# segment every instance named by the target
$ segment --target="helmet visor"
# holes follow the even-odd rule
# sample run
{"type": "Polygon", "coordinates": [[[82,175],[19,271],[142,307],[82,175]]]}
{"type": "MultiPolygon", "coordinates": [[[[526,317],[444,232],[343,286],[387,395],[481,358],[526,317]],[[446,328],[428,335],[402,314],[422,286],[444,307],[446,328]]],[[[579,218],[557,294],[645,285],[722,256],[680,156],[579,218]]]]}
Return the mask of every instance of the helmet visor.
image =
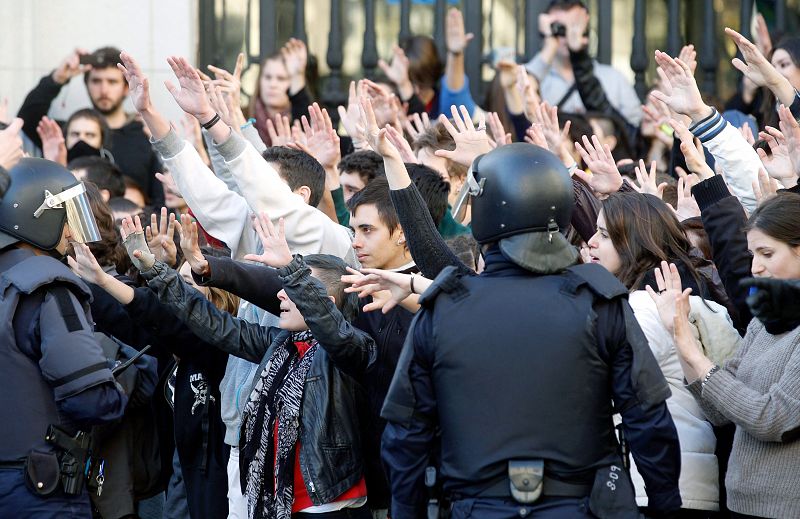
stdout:
{"type": "Polygon", "coordinates": [[[45,210],[62,208],[66,210],[67,220],[73,240],[82,243],[100,241],[100,233],[87,196],[85,186],[82,182],[55,195],[45,190],[45,201],[34,214],[37,219],[45,210]]]}
{"type": "Polygon", "coordinates": [[[82,243],[95,242],[101,240],[99,229],[95,219],[85,190],[76,196],[65,201],[64,203],[67,215],[67,220],[73,240],[82,243]]]}

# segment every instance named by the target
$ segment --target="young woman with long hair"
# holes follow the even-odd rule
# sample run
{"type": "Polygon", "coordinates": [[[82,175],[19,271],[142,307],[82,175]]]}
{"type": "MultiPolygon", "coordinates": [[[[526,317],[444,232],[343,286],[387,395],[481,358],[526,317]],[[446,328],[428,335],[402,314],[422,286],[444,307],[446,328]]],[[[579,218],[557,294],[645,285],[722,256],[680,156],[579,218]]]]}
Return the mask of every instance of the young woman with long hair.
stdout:
{"type": "MultiPolygon", "coordinates": [[[[657,287],[657,281],[654,271],[663,261],[674,262],[698,297],[693,298],[692,310],[705,347],[712,349],[714,358],[724,359],[730,356],[739,338],[723,305],[726,301],[725,294],[711,282],[710,264],[695,251],[674,214],[664,202],[653,195],[628,192],[614,194],[605,200],[597,221],[597,232],[588,242],[588,257],[614,274],[630,291],[629,302],[672,391],[672,395],[667,402],[678,432],[682,450],[680,488],[685,512],[701,516],[719,509],[718,462],[715,452],[716,439],[712,425],[683,384],[683,373],[669,332],[662,323],[656,305],[647,294],[644,287],[657,287]]],[[[632,474],[640,507],[646,505],[644,484],[634,467],[632,474]]]]}

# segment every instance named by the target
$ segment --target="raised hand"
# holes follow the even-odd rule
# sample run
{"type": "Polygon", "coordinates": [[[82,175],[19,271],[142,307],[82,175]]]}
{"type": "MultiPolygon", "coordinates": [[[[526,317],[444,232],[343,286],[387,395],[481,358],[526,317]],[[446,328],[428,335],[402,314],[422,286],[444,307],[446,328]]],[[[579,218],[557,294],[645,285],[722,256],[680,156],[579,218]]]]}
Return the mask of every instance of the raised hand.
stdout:
{"type": "Polygon", "coordinates": [[[747,77],[750,81],[759,86],[765,86],[773,90],[787,84],[791,87],[787,79],[777,71],[763,54],[759,51],[758,47],[738,32],[729,28],[725,28],[725,32],[737,46],[741,53],[744,61],[736,57],[732,61],[733,66],[747,77]]]}
{"type": "Polygon", "coordinates": [[[696,201],[691,193],[691,187],[690,183],[685,176],[679,178],[677,185],[677,199],[675,211],[678,220],[682,222],[687,219],[701,216],[701,211],[696,201]]]}
{"type": "Polygon", "coordinates": [[[363,88],[363,94],[370,98],[375,115],[379,126],[383,127],[387,124],[391,124],[400,129],[402,126],[399,121],[400,117],[399,111],[396,107],[396,96],[392,91],[383,85],[378,84],[366,79],[360,82],[363,88]]]}
{"type": "Polygon", "coordinates": [[[762,14],[758,13],[755,18],[756,24],[756,30],[754,36],[755,43],[759,51],[765,56],[770,55],[773,49],[771,37],[765,20],[762,14]]]}
{"type": "MultiPolygon", "coordinates": [[[[208,68],[215,74],[215,79],[210,81],[210,84],[218,87],[222,94],[222,100],[224,103],[227,114],[227,118],[221,116],[226,124],[235,129],[240,128],[246,121],[241,108],[241,76],[245,59],[244,53],[240,53],[237,58],[233,74],[226,70],[209,64],[208,68]]],[[[215,104],[214,108],[219,114],[219,110],[215,104]]]]}
{"type": "Polygon", "coordinates": [[[253,226],[261,240],[264,252],[261,254],[249,254],[243,257],[247,260],[255,261],[274,268],[279,268],[289,264],[292,260],[292,255],[285,237],[285,226],[283,217],[279,220],[277,230],[274,226],[265,211],[261,213],[253,218],[253,226]]]}
{"type": "Polygon", "coordinates": [[[659,67],[657,71],[661,79],[661,90],[655,90],[650,94],[655,98],[665,103],[669,108],[678,113],[688,116],[693,122],[697,122],[708,116],[711,112],[711,108],[704,103],[691,70],[689,66],[679,59],[674,59],[665,53],[655,50],[655,60],[659,67]]]}
{"type": "MultiPolygon", "coordinates": [[[[778,109],[779,117],[779,126],[780,130],[785,137],[788,154],[791,160],[795,177],[800,175],[800,125],[794,117],[789,108],[784,105],[780,105],[778,109]]],[[[785,182],[784,187],[791,188],[791,182],[787,178],[788,186],[785,182]]],[[[793,182],[797,182],[796,177],[793,182]]]]}
{"type": "Polygon", "coordinates": [[[714,171],[710,168],[706,162],[702,145],[699,140],[696,140],[689,130],[682,122],[671,118],[670,123],[675,133],[681,142],[680,148],[685,158],[687,166],[691,172],[697,175],[703,180],[710,178],[714,175],[714,171]]]}
{"type": "Polygon", "coordinates": [[[591,173],[590,174],[577,169],[574,174],[586,182],[598,195],[609,195],[619,190],[622,185],[623,180],[614,160],[608,145],[602,145],[598,137],[593,134],[591,142],[585,134],[582,138],[583,144],[575,141],[575,146],[591,173]]]}
{"type": "Polygon", "coordinates": [[[503,146],[511,143],[512,139],[511,134],[506,132],[503,126],[499,116],[496,112],[488,112],[487,122],[488,126],[495,143],[495,147],[503,146]]]}
{"type": "Polygon", "coordinates": [[[541,101],[538,92],[538,82],[535,77],[529,74],[523,65],[517,65],[516,70],[517,78],[515,84],[523,101],[524,113],[526,117],[530,122],[534,123],[534,113],[541,101]]]}
{"type": "Polygon", "coordinates": [[[42,150],[44,158],[58,163],[64,166],[67,166],[67,152],[63,134],[61,128],[57,123],[46,116],[44,116],[37,126],[37,132],[42,142],[42,150]]]}
{"type": "Polygon", "coordinates": [[[385,158],[394,158],[402,160],[399,152],[391,142],[387,139],[387,130],[384,128],[379,128],[376,119],[372,105],[372,101],[368,98],[364,97],[360,99],[361,116],[358,128],[359,133],[365,135],[368,144],[373,150],[381,155],[385,158]]]}
{"type": "Polygon", "coordinates": [[[168,80],[164,82],[166,87],[180,107],[187,113],[196,117],[201,124],[208,122],[214,117],[215,113],[211,106],[203,84],[197,71],[185,58],[174,56],[166,59],[178,81],[178,87],[168,80]]]}
{"type": "Polygon", "coordinates": [[[142,272],[151,269],[155,263],[156,259],[149,249],[142,229],[141,222],[138,215],[132,219],[129,215],[122,219],[120,230],[121,238],[124,246],[132,262],[137,269],[142,272]]]}
{"type": "Polygon", "coordinates": [[[557,106],[550,106],[547,102],[542,102],[534,108],[531,121],[534,125],[539,124],[543,134],[547,142],[547,148],[553,153],[560,157],[563,161],[571,159],[565,147],[571,125],[570,121],[566,122],[563,129],[559,127],[558,118],[558,110],[557,106]]]}
{"type": "Polygon", "coordinates": [[[320,162],[324,168],[329,169],[335,168],[341,158],[340,140],[334,128],[330,117],[326,109],[321,109],[316,102],[308,108],[310,123],[303,115],[302,122],[306,139],[306,144],[310,154],[320,162]]]}
{"type": "Polygon", "coordinates": [[[272,146],[285,146],[293,141],[292,130],[288,115],[275,114],[272,119],[267,118],[266,123],[267,130],[272,146]]]}
{"type": "Polygon", "coordinates": [[[160,217],[160,224],[155,213],[151,214],[151,224],[145,228],[145,234],[148,246],[157,259],[171,266],[175,266],[177,262],[177,248],[174,242],[174,234],[176,225],[175,214],[173,213],[168,214],[166,207],[162,207],[160,217]]]}
{"type": "Polygon", "coordinates": [[[570,9],[567,13],[565,22],[566,28],[566,36],[567,44],[570,50],[577,51],[585,48],[588,44],[588,37],[586,36],[590,20],[589,12],[585,9],[570,9]]]}
{"type": "Polygon", "coordinates": [[[486,131],[486,123],[483,114],[477,128],[476,128],[465,106],[461,105],[458,110],[453,104],[451,111],[453,119],[453,124],[442,113],[439,117],[439,122],[443,124],[455,141],[456,147],[453,151],[441,149],[435,151],[435,155],[448,159],[465,166],[470,167],[475,158],[482,154],[489,152],[492,148],[489,137],[486,131]]]}
{"type": "Polygon", "coordinates": [[[461,11],[454,7],[451,7],[447,14],[445,32],[446,48],[449,53],[457,55],[462,53],[469,42],[475,36],[471,33],[465,33],[464,20],[461,11]]]}
{"type": "Polygon", "coordinates": [[[0,132],[0,167],[9,170],[23,157],[22,140],[20,133],[23,123],[22,118],[15,118],[8,127],[0,132]]]}
{"type": "Polygon", "coordinates": [[[389,141],[399,152],[403,162],[406,163],[418,163],[418,160],[414,154],[412,149],[409,143],[400,131],[390,125],[385,125],[386,137],[389,141]]]}
{"type": "Polygon", "coordinates": [[[305,86],[306,82],[305,75],[308,57],[307,47],[303,41],[292,37],[281,49],[281,54],[286,65],[287,71],[290,77],[290,94],[295,94],[301,90],[305,86]]]}
{"type": "Polygon", "coordinates": [[[548,149],[548,144],[544,135],[541,124],[533,124],[526,130],[526,134],[524,140],[529,143],[539,146],[543,148],[548,149]]]}
{"type": "Polygon", "coordinates": [[[181,215],[180,223],[177,228],[180,238],[180,244],[184,257],[189,264],[193,272],[202,276],[208,274],[208,263],[200,249],[197,222],[188,214],[181,215]]]}
{"type": "Polygon", "coordinates": [[[683,63],[687,64],[693,75],[696,70],[698,64],[696,58],[697,54],[693,44],[689,44],[682,47],[679,53],[678,57],[683,63]]]}
{"type": "Polygon", "coordinates": [[[797,184],[797,176],[795,172],[793,163],[790,157],[786,139],[782,132],[770,126],[766,126],[765,131],[759,132],[759,138],[765,141],[771,150],[769,156],[763,148],[757,148],[756,150],[769,176],[781,182],[784,187],[791,187],[797,184]]]}
{"type": "Polygon", "coordinates": [[[674,315],[672,325],[669,329],[673,330],[674,342],[681,361],[681,365],[686,378],[690,383],[705,376],[714,365],[704,354],[701,345],[694,335],[689,319],[690,304],[689,299],[690,289],[686,289],[674,298],[674,315]]]}
{"type": "Polygon", "coordinates": [[[91,65],[80,65],[80,56],[90,54],[86,49],[75,49],[71,54],[64,59],[52,73],[52,79],[57,83],[62,85],[67,83],[72,78],[91,69],[91,65]]]}
{"type": "Polygon", "coordinates": [[[405,120],[403,126],[405,130],[411,138],[412,141],[417,139],[420,134],[424,133],[427,129],[431,127],[431,123],[427,112],[423,112],[422,114],[416,113],[409,115],[405,120]]]}
{"type": "Polygon", "coordinates": [[[759,170],[757,180],[752,182],[752,186],[757,204],[760,205],[777,194],[778,186],[777,180],[771,178],[763,168],[759,170]]]}
{"type": "Polygon", "coordinates": [[[643,160],[639,160],[639,165],[635,167],[636,183],[630,183],[637,192],[654,195],[661,199],[663,198],[663,192],[668,185],[665,181],[657,185],[657,162],[652,160],[649,174],[646,168],[645,164],[643,160]]]}
{"type": "MultiPolygon", "coordinates": [[[[340,118],[340,120],[346,131],[353,141],[353,144],[356,150],[366,149],[368,146],[366,136],[363,132],[363,126],[360,126],[362,117],[360,104],[355,82],[351,81],[349,88],[348,103],[347,107],[341,106],[337,108],[340,118]]],[[[359,92],[362,90],[360,86],[361,82],[359,82],[359,92]]]]}
{"type": "Polygon", "coordinates": [[[661,267],[655,269],[655,278],[658,292],[654,291],[652,287],[648,285],[644,287],[656,305],[663,324],[668,330],[672,331],[676,314],[675,303],[677,297],[684,293],[688,296],[692,290],[690,287],[683,291],[680,275],[675,264],[669,264],[662,260],[661,267]]]}
{"type": "Polygon", "coordinates": [[[68,264],[75,274],[85,281],[102,287],[106,277],[111,277],[102,268],[87,245],[82,243],[75,242],[72,244],[75,254],[75,258],[67,256],[68,264]]]}
{"type": "MultiPolygon", "coordinates": [[[[364,269],[360,272],[348,267],[349,274],[341,277],[342,282],[352,285],[344,290],[349,293],[357,293],[360,299],[368,296],[373,296],[373,301],[363,307],[365,311],[381,310],[385,314],[412,295],[411,286],[411,275],[377,269],[364,269]]],[[[419,293],[423,292],[431,283],[431,281],[419,275],[414,275],[414,289],[419,293]]]]}
{"type": "Polygon", "coordinates": [[[407,100],[413,95],[414,90],[408,74],[409,65],[409,61],[402,48],[396,45],[392,48],[392,57],[389,65],[382,59],[378,60],[378,65],[389,80],[396,85],[402,99],[407,100]]]}
{"type": "Polygon", "coordinates": [[[128,84],[129,90],[129,97],[133,105],[137,112],[141,113],[151,108],[151,102],[149,88],[149,79],[142,71],[137,61],[131,55],[126,52],[121,52],[120,57],[122,63],[116,65],[122,72],[128,84]]]}
{"type": "Polygon", "coordinates": [[[517,71],[518,66],[514,62],[506,60],[501,60],[496,65],[496,72],[498,75],[500,84],[503,89],[511,89],[515,87],[519,77],[517,71]]]}

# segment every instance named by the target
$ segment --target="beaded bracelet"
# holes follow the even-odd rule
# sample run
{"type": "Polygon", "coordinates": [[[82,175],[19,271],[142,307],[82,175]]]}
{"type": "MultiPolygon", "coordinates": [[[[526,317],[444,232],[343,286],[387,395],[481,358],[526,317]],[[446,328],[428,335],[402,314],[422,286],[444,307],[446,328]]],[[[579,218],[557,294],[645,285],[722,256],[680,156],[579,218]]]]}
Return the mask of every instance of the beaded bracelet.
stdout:
{"type": "Polygon", "coordinates": [[[703,379],[701,383],[701,389],[704,389],[705,385],[709,381],[710,377],[720,369],[720,366],[716,365],[714,365],[708,372],[703,379]]]}

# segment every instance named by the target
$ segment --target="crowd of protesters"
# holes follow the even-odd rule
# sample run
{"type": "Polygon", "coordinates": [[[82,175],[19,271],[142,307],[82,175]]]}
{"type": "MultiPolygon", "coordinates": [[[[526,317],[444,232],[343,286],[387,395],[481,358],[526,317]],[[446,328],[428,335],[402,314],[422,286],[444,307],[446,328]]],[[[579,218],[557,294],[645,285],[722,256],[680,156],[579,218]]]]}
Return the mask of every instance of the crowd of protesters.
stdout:
{"type": "MultiPolygon", "coordinates": [[[[84,284],[95,340],[113,340],[112,366],[151,346],[128,370],[125,404],[107,399],[105,417],[82,420],[74,395],[55,388],[65,380],[42,349],[29,354],[50,384],[58,412],[91,433],[93,460],[86,489],[74,496],[57,487],[46,495],[10,476],[27,453],[0,447],[0,517],[192,518],[429,517],[429,503],[454,499],[437,475],[437,451],[418,453],[415,436],[388,411],[388,394],[424,292],[444,271],[472,277],[504,249],[479,244],[470,196],[476,193],[477,158],[513,144],[548,149],[571,175],[574,209],[563,233],[580,263],[597,263],[623,285],[638,330],[669,387],[666,409],[645,438],[636,436],[629,470],[637,506],[646,517],[800,517],[800,291],[790,282],[800,280],[800,37],[770,33],[760,15],[754,43],[730,28],[725,31],[742,56],[732,61],[742,76],[736,95],[722,106],[702,97],[695,81],[696,52],[687,44],[676,57],[656,50],[657,74],[643,105],[624,75],[588,55],[589,10],[578,0],[554,0],[539,18],[543,47],[526,65],[500,60],[486,100],[473,100],[465,71],[465,48],[472,44],[460,11],[452,7],[446,17],[446,58],[428,36],[414,36],[393,49],[378,76],[351,82],[346,106],[324,108],[312,98],[306,45],[295,38],[263,61],[248,107],[241,98],[242,54],[231,71],[170,56],[167,62],[176,77],[165,85],[186,118],[169,122],[150,99],[152,85],[133,55],[113,47],[73,52],[29,92],[16,118],[6,116],[0,136],[3,208],[10,205],[15,171],[36,156],[60,164],[83,183],[100,238],[44,248],[2,225],[14,238],[0,253],[0,291],[7,291],[14,260],[2,255],[25,241],[66,262],[84,284]],[[82,74],[92,105],[59,122],[46,116],[63,85],[82,74]],[[128,98],[136,113],[122,109],[128,98]]],[[[490,393],[492,382],[464,380],[490,393]]],[[[43,310],[34,320],[50,328],[43,310]]],[[[5,408],[26,407],[3,398],[5,408]]],[[[1,411],[8,425],[16,411],[1,411]]],[[[4,351],[3,364],[19,360],[4,351]]],[[[43,444],[45,429],[31,443],[43,444]]]]}

